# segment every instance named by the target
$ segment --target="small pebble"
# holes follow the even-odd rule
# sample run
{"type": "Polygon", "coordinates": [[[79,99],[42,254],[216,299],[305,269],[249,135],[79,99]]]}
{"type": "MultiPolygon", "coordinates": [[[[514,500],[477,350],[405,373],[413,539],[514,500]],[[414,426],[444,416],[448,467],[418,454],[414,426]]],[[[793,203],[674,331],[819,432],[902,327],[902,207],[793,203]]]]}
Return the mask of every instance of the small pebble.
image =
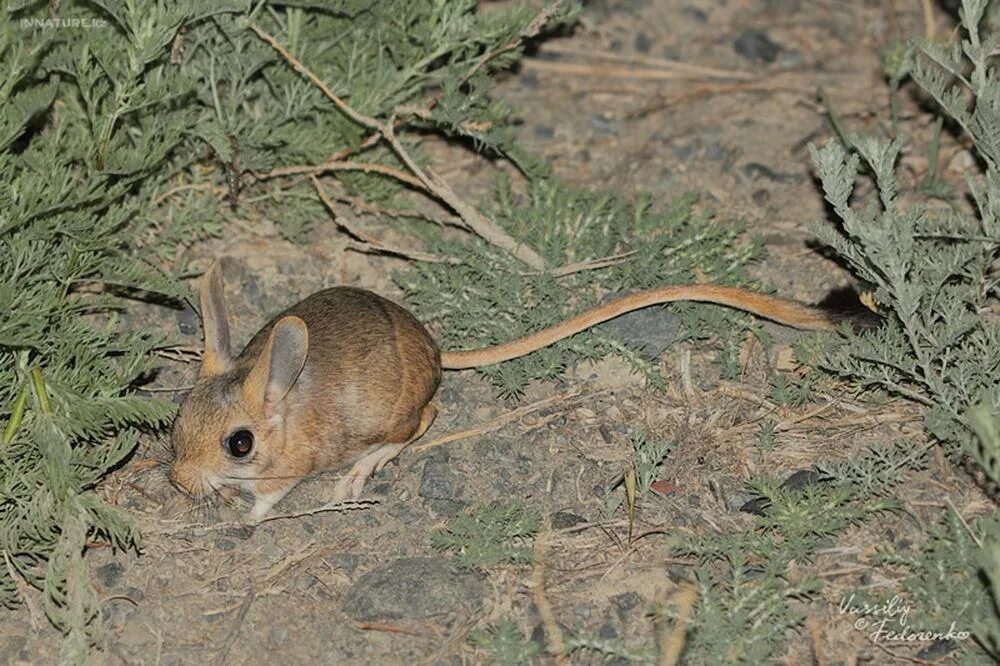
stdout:
{"type": "Polygon", "coordinates": [[[771,40],[765,32],[754,29],[746,29],[734,40],[734,48],[737,53],[747,59],[754,62],[771,63],[775,61],[778,55],[782,51],[782,47],[771,40]]]}
{"type": "Polygon", "coordinates": [[[200,320],[196,312],[190,305],[186,305],[183,309],[176,311],[175,316],[179,332],[184,335],[190,335],[197,334],[200,329],[200,320]]]}
{"type": "Polygon", "coordinates": [[[425,499],[451,499],[455,497],[456,483],[450,462],[446,457],[435,457],[427,460],[424,467],[418,492],[419,496],[425,499]]]}

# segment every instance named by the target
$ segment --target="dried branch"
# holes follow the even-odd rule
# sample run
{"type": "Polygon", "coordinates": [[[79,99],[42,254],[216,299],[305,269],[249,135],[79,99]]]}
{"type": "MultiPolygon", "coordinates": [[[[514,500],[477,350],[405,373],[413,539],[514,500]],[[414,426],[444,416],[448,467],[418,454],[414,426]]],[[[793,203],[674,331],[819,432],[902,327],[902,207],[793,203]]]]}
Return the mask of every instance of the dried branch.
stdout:
{"type": "Polygon", "coordinates": [[[351,236],[358,240],[360,244],[352,244],[348,246],[356,251],[396,255],[410,260],[437,263],[461,263],[460,259],[449,257],[441,257],[435,254],[411,250],[405,250],[390,246],[353,226],[343,216],[338,214],[334,203],[323,189],[318,179],[312,176],[311,180],[321,200],[333,217],[336,224],[351,236]]]}
{"type": "Polygon", "coordinates": [[[343,113],[353,121],[378,133],[388,144],[422,186],[459,215],[475,233],[485,240],[507,251],[536,270],[542,270],[545,265],[544,259],[531,248],[516,240],[472,206],[459,197],[446,182],[429,169],[425,171],[414,160],[395,134],[393,117],[387,123],[358,112],[332,91],[324,82],[293,55],[274,37],[255,24],[251,24],[251,29],[263,40],[272,46],[293,68],[311,81],[343,113]]]}

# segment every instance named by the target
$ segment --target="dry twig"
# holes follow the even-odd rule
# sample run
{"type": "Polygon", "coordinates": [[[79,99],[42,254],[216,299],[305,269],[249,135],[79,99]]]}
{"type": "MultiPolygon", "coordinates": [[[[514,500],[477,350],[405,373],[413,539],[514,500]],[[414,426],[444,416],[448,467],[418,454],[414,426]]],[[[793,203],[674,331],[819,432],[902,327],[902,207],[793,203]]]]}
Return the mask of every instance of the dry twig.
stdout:
{"type": "Polygon", "coordinates": [[[239,612],[229,633],[221,649],[213,661],[215,664],[220,665],[227,663],[228,654],[234,644],[251,606],[256,596],[254,591],[250,589],[241,605],[239,612]]]}
{"type": "Polygon", "coordinates": [[[323,81],[292,54],[274,37],[255,24],[251,24],[251,29],[263,40],[272,46],[293,68],[311,81],[345,115],[358,124],[374,131],[384,139],[424,189],[457,213],[475,233],[485,240],[507,251],[531,267],[540,270],[545,266],[544,259],[532,249],[512,237],[496,224],[481,214],[477,209],[460,198],[446,182],[429,169],[425,171],[414,160],[395,134],[395,117],[385,122],[358,112],[330,89],[323,81]]]}
{"type": "Polygon", "coordinates": [[[343,215],[338,215],[334,203],[326,193],[315,176],[309,177],[321,200],[333,217],[337,225],[361,243],[350,243],[349,247],[358,251],[396,255],[410,260],[434,263],[462,263],[459,259],[452,257],[443,257],[430,253],[413,250],[406,250],[388,245],[350,224],[343,215]]]}
{"type": "Polygon", "coordinates": [[[550,653],[554,655],[555,663],[560,666],[568,664],[564,637],[545,592],[545,570],[550,532],[547,524],[537,535],[534,542],[534,563],[532,572],[531,589],[533,599],[544,627],[550,653]]]}
{"type": "Polygon", "coordinates": [[[675,75],[669,78],[676,78],[682,76],[686,78],[717,78],[751,80],[759,77],[755,73],[743,71],[717,68],[689,63],[673,59],[618,54],[597,50],[587,50],[555,44],[550,44],[545,47],[544,52],[549,53],[616,62],[628,65],[639,65],[655,70],[671,72],[675,75]]]}

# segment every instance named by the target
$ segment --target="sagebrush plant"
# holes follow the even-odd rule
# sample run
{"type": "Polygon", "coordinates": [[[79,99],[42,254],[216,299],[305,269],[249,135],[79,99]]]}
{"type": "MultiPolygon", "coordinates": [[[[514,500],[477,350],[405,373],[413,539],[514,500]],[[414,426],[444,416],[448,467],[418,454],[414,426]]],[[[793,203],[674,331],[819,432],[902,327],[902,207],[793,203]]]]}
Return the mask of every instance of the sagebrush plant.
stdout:
{"type": "Polygon", "coordinates": [[[631,509],[635,509],[629,502],[636,502],[647,494],[658,477],[672,445],[666,440],[648,435],[643,428],[633,428],[629,433],[628,438],[633,450],[631,473],[634,480],[634,497],[630,497],[630,482],[624,479],[614,486],[605,488],[603,508],[604,519],[611,520],[624,503],[631,509]],[[617,492],[620,485],[622,492],[617,492]]]}
{"type": "Polygon", "coordinates": [[[982,176],[969,176],[968,186],[975,205],[970,211],[957,206],[937,207],[901,198],[895,170],[904,140],[857,137],[853,142],[857,152],[850,154],[835,140],[811,150],[825,194],[843,225],[817,225],[816,234],[839,254],[863,280],[871,284],[885,322],[875,333],[845,334],[845,340],[819,358],[820,365],[869,386],[876,386],[926,405],[927,429],[953,452],[973,456],[986,470],[995,469],[998,452],[984,447],[969,423],[968,410],[983,401],[1000,418],[1000,326],[987,316],[987,301],[997,296],[998,277],[991,267],[1000,252],[1000,78],[990,62],[991,45],[982,43],[977,26],[986,2],[966,2],[962,13],[968,36],[951,51],[926,43],[913,63],[912,77],[970,137],[985,168],[982,176]],[[850,204],[862,160],[874,178],[880,200],[858,208],[850,204]]]}
{"type": "MultiPolygon", "coordinates": [[[[697,557],[700,562],[696,575],[699,592],[698,609],[685,650],[686,664],[758,664],[779,658],[787,648],[788,631],[799,626],[804,616],[795,602],[814,599],[822,591],[822,580],[808,565],[824,544],[874,514],[899,508],[898,502],[888,498],[867,496],[851,475],[831,475],[827,480],[807,485],[801,489],[790,488],[773,477],[752,480],[749,486],[762,502],[762,516],[752,528],[740,534],[717,534],[680,538],[672,548],[677,553],[697,557]],[[798,572],[793,578],[788,575],[793,566],[798,572]]],[[[870,454],[856,462],[861,468],[878,467],[870,454]]],[[[887,487],[900,482],[899,478],[886,480],[887,487]]]]}
{"type": "Polygon", "coordinates": [[[469,633],[469,642],[487,652],[490,658],[490,662],[499,666],[518,666],[529,662],[534,657],[540,654],[543,646],[536,640],[531,639],[525,636],[514,621],[508,618],[496,623],[469,633]]]}
{"type": "Polygon", "coordinates": [[[965,525],[955,511],[948,511],[940,524],[931,526],[925,542],[913,550],[886,552],[878,559],[881,563],[895,567],[904,574],[901,591],[906,600],[915,610],[909,617],[909,629],[946,636],[957,631],[969,632],[983,652],[974,652],[966,647],[969,660],[995,664],[1000,657],[1000,629],[995,602],[996,596],[990,585],[997,572],[994,558],[1000,539],[1000,514],[977,520],[974,526],[965,525]],[[983,578],[978,574],[981,567],[983,578]]]}
{"type": "MultiPolygon", "coordinates": [[[[434,326],[443,349],[456,349],[503,343],[558,322],[599,303],[605,295],[676,284],[696,282],[750,286],[747,269],[761,254],[758,240],[746,240],[742,224],[714,219],[710,212],[697,209],[694,194],[661,208],[654,208],[648,196],[630,203],[611,193],[572,187],[551,178],[535,178],[526,194],[518,196],[504,177],[500,179],[490,208],[493,219],[518,240],[535,249],[546,260],[547,271],[530,270],[514,257],[480,240],[455,239],[429,226],[422,229],[425,240],[436,253],[461,260],[453,263],[421,263],[395,279],[422,320],[434,326]]],[[[601,358],[611,353],[620,353],[655,383],[661,382],[655,366],[597,327],[510,362],[478,369],[507,398],[517,398],[530,381],[557,379],[573,358],[601,358]]],[[[681,338],[738,338],[748,325],[747,316],[717,306],[674,304],[682,323],[681,338]]]]}
{"type": "Polygon", "coordinates": [[[462,568],[477,569],[493,567],[503,564],[529,564],[532,560],[531,540],[541,527],[541,514],[536,510],[516,501],[505,503],[491,503],[480,505],[455,517],[446,528],[431,534],[431,543],[437,549],[455,552],[455,562],[462,568]]]}
{"type": "MultiPolygon", "coordinates": [[[[475,0],[345,0],[329,7],[248,0],[81,2],[0,5],[0,245],[0,404],[2,508],[0,512],[0,605],[15,606],[21,582],[43,589],[47,617],[66,634],[63,659],[82,662],[100,629],[100,607],[82,561],[88,542],[104,539],[120,549],[135,545],[138,537],[125,515],[99,501],[93,486],[135,448],[140,429],[161,427],[173,414],[172,402],[137,397],[132,389],[157,363],[154,354],[170,344],[159,331],[132,331],[117,315],[133,296],[180,300],[189,293],[177,278],[191,274],[185,250],[221,232],[228,222],[272,222],[288,237],[299,238],[328,215],[309,180],[267,172],[282,167],[319,164],[331,159],[403,169],[402,159],[336,105],[260,35],[270,35],[361,114],[393,122],[400,146],[411,146],[428,130],[472,140],[481,150],[513,154],[507,108],[488,99],[491,75],[520,58],[523,39],[572,14],[558,2],[539,11],[521,5],[479,15],[475,0]]],[[[394,178],[348,166],[328,179],[343,194],[384,201],[403,191],[394,178]]]]}
{"type": "Polygon", "coordinates": [[[97,481],[136,447],[138,427],[162,425],[173,412],[169,402],[137,398],[128,391],[134,380],[153,366],[152,352],[164,342],[158,333],[124,331],[113,312],[121,306],[120,294],[132,288],[177,295],[178,288],[149,265],[130,256],[139,234],[131,222],[141,208],[134,191],[152,170],[163,167],[180,134],[180,122],[134,132],[126,108],[143,105],[151,116],[169,116],[169,101],[156,91],[132,91],[121,68],[130,67],[130,81],[148,66],[149,43],[129,32],[105,70],[97,61],[101,48],[91,46],[86,33],[65,39],[16,31],[10,12],[4,8],[0,36],[0,245],[0,402],[2,413],[0,540],[5,566],[0,567],[0,603],[9,608],[19,600],[17,585],[24,581],[43,590],[46,614],[67,636],[63,657],[80,661],[99,625],[100,611],[97,595],[88,583],[83,556],[90,539],[103,539],[122,549],[135,545],[137,536],[124,514],[100,502],[92,490],[97,481]],[[112,75],[122,78],[116,102],[109,102],[112,75]]]}
{"type": "MultiPolygon", "coordinates": [[[[941,113],[969,138],[982,172],[967,175],[968,201],[954,196],[942,206],[901,190],[895,169],[906,140],[852,136],[850,151],[834,140],[811,150],[824,193],[841,224],[817,226],[816,234],[845,260],[858,277],[870,284],[884,322],[879,331],[855,334],[845,330],[841,343],[825,349],[818,364],[863,386],[876,387],[922,404],[928,433],[956,460],[975,460],[990,483],[1000,484],[1000,437],[995,437],[1000,416],[1000,325],[988,306],[1000,293],[995,263],[1000,253],[1000,77],[996,64],[996,34],[983,26],[987,0],[963,0],[959,14],[964,34],[950,49],[931,42],[915,42],[908,57],[896,59],[898,79],[908,74],[922,91],[937,102],[941,113]],[[858,177],[872,178],[878,199],[859,207],[852,200],[858,177]]],[[[996,509],[968,526],[976,535],[959,534],[952,515],[942,527],[936,527],[918,556],[899,554],[887,557],[910,567],[911,578],[904,590],[934,622],[950,619],[973,627],[977,642],[966,641],[960,646],[974,660],[995,652],[1000,625],[1000,597],[988,598],[987,580],[995,575],[996,509]]],[[[914,448],[908,460],[894,453],[883,467],[894,472],[923,455],[923,448],[914,448]]],[[[870,475],[852,470],[863,484],[871,483],[870,475]]]]}

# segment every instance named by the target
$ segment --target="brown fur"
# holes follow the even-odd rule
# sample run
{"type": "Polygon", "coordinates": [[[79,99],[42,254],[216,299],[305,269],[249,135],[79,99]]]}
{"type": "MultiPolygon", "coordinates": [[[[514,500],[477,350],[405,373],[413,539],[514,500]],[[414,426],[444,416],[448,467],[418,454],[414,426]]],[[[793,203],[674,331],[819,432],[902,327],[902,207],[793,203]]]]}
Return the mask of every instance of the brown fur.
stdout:
{"type": "Polygon", "coordinates": [[[649,305],[683,300],[719,303],[802,329],[832,329],[837,323],[825,312],[793,301],[730,287],[695,285],[668,287],[625,296],[542,331],[502,345],[476,350],[441,353],[426,330],[407,310],[369,291],[344,286],[322,290],[292,306],[265,325],[236,358],[231,355],[220,271],[215,264],[202,281],[201,298],[206,341],[199,381],[181,408],[171,434],[175,456],[170,479],[190,495],[203,496],[226,484],[247,488],[257,500],[251,516],[259,520],[298,480],[314,471],[338,468],[356,460],[354,468],[337,485],[335,500],[359,493],[367,476],[387,462],[429,427],[437,411],[429,404],[440,382],[442,369],[478,367],[519,357],[614,317],[649,305]],[[254,451],[244,459],[234,458],[225,447],[228,435],[242,428],[254,432],[254,451]]]}

